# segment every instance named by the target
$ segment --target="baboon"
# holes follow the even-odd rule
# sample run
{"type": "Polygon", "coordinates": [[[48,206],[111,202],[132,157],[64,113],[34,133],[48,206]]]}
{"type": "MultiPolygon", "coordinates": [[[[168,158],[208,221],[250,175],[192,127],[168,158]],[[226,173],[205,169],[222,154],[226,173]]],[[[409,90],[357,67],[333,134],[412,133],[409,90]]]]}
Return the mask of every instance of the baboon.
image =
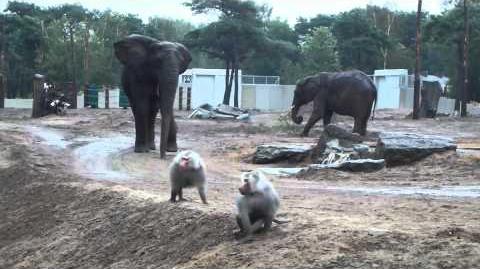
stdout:
{"type": "Polygon", "coordinates": [[[261,230],[267,230],[271,228],[272,222],[280,224],[285,222],[274,219],[279,206],[279,197],[272,184],[264,175],[264,174],[258,171],[251,171],[253,172],[242,173],[241,178],[243,186],[239,188],[239,191],[242,196],[238,198],[236,204],[238,212],[236,219],[242,234],[246,235],[250,235],[261,230]]]}
{"type": "Polygon", "coordinates": [[[206,194],[206,190],[207,184],[205,174],[205,165],[199,154],[191,150],[187,150],[178,153],[170,165],[171,198],[170,199],[171,202],[176,202],[176,196],[179,195],[179,201],[186,201],[183,197],[182,188],[195,187],[198,189],[200,197],[203,203],[207,205],[206,194]]]}

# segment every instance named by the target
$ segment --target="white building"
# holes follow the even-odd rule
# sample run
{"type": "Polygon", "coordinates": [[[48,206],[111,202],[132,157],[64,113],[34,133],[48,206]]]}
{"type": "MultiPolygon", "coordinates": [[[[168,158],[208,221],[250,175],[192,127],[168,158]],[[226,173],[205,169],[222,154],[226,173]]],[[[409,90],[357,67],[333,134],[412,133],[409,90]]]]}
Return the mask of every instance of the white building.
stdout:
{"type": "Polygon", "coordinates": [[[384,70],[375,70],[373,77],[374,82],[377,87],[377,103],[376,107],[379,109],[384,108],[388,108],[397,109],[402,107],[406,104],[410,102],[413,104],[413,95],[408,90],[408,69],[386,69],[384,70]]]}
{"type": "MultiPolygon", "coordinates": [[[[193,109],[203,104],[207,103],[211,105],[216,106],[223,103],[223,101],[225,90],[225,69],[199,69],[195,68],[186,70],[183,74],[179,76],[179,87],[177,91],[176,98],[174,105],[174,109],[193,109]]],[[[242,107],[242,73],[239,69],[239,83],[238,96],[239,106],[242,107]]],[[[234,84],[232,88],[230,100],[230,105],[233,106],[234,102],[234,84]]]]}

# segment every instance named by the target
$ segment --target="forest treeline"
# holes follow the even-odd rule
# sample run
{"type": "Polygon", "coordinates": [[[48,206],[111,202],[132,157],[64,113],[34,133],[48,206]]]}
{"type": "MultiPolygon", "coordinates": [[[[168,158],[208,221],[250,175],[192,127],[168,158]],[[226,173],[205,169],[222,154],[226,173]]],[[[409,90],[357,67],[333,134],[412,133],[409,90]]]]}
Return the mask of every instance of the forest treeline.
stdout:
{"type": "MultiPolygon", "coordinates": [[[[240,67],[243,74],[281,76],[281,84],[291,84],[303,76],[323,71],[358,69],[371,75],[375,69],[394,68],[404,68],[413,73],[415,58],[415,12],[400,12],[376,6],[355,9],[335,15],[318,15],[312,18],[299,18],[293,28],[282,18],[272,18],[270,6],[260,6],[251,1],[225,0],[193,0],[185,4],[192,9],[192,14],[219,11],[219,20],[206,25],[194,25],[186,21],[154,17],[144,22],[136,15],[88,9],[78,4],[68,4],[44,8],[26,2],[9,1],[6,8],[0,15],[0,71],[6,79],[6,95],[10,98],[31,96],[33,74],[40,73],[57,82],[73,81],[80,89],[86,85],[118,85],[121,67],[114,54],[113,43],[125,36],[135,33],[147,35],[162,40],[182,42],[188,46],[193,55],[192,68],[226,68],[232,72],[240,67]]],[[[452,91],[448,94],[454,95],[462,80],[463,48],[463,11],[460,5],[453,7],[439,15],[430,15],[426,9],[422,15],[422,69],[423,74],[445,75],[451,78],[452,91]]],[[[469,83],[468,92],[471,100],[480,100],[480,4],[474,2],[469,5],[470,26],[469,65],[469,83]]]]}

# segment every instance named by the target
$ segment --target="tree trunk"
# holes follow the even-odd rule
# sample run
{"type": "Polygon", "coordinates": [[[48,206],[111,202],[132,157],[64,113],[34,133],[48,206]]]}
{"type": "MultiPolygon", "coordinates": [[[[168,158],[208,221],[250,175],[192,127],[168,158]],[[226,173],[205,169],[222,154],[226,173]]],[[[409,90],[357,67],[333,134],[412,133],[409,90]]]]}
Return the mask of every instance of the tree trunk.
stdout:
{"type": "Polygon", "coordinates": [[[225,105],[229,105],[230,98],[231,94],[233,78],[233,67],[231,70],[230,68],[231,62],[232,61],[227,60],[226,63],[227,69],[230,69],[230,70],[231,71],[227,74],[226,81],[226,85],[223,103],[225,105]]]}
{"type": "MultiPolygon", "coordinates": [[[[388,39],[390,38],[391,30],[393,24],[395,20],[395,15],[394,15],[389,12],[387,15],[387,24],[386,35],[388,39]]],[[[382,50],[383,58],[383,68],[386,69],[387,69],[387,67],[389,51],[388,47],[387,47],[382,50]]]]}
{"type": "Polygon", "coordinates": [[[77,85],[76,59],[74,43],[74,32],[72,24],[69,28],[70,42],[71,55],[72,65],[72,73],[73,91],[75,92],[73,100],[69,100],[72,102],[72,108],[76,109],[77,107],[76,93],[77,85]]]}
{"type": "Polygon", "coordinates": [[[463,50],[463,83],[462,96],[461,113],[461,117],[463,117],[467,116],[467,112],[468,94],[468,59],[469,37],[469,20],[468,15],[467,0],[463,0],[464,22],[464,27],[463,50]]]}
{"type": "Polygon", "coordinates": [[[1,27],[1,34],[0,55],[0,80],[1,78],[0,85],[0,108],[4,108],[5,91],[6,85],[6,73],[5,62],[6,40],[5,25],[6,21],[5,16],[2,16],[1,27]]]}
{"type": "Polygon", "coordinates": [[[87,25],[84,38],[84,76],[85,76],[84,80],[84,84],[87,85],[89,84],[90,74],[90,50],[89,37],[90,37],[89,33],[89,29],[88,25],[87,25]]]}
{"type": "Polygon", "coordinates": [[[3,108],[4,108],[4,102],[5,98],[4,85],[5,87],[4,81],[4,77],[2,73],[0,73],[0,109],[3,108]]]}
{"type": "Polygon", "coordinates": [[[35,77],[33,80],[33,96],[32,113],[31,117],[34,118],[38,118],[47,115],[46,93],[44,88],[44,84],[45,80],[44,80],[43,76],[39,77],[35,77]]]}
{"type": "Polygon", "coordinates": [[[421,48],[421,37],[420,24],[421,16],[422,0],[418,0],[418,5],[416,19],[416,54],[415,69],[414,92],[413,116],[413,119],[418,119],[419,117],[420,82],[420,70],[421,64],[420,60],[421,54],[420,56],[421,48]]]}
{"type": "Polygon", "coordinates": [[[463,41],[462,37],[458,37],[457,42],[456,40],[457,52],[456,68],[455,66],[456,72],[456,77],[457,77],[456,81],[455,102],[455,111],[460,112],[461,110],[461,101],[463,100],[463,96],[464,90],[463,91],[464,83],[464,78],[463,71],[464,73],[463,64],[463,41]]]}
{"type": "MultiPolygon", "coordinates": [[[[230,68],[229,62],[227,59],[226,63],[226,67],[225,71],[226,69],[225,78],[225,93],[226,91],[227,90],[229,86],[229,82],[230,68]]],[[[224,96],[224,100],[225,102],[225,98],[224,96]]]]}
{"type": "Polygon", "coordinates": [[[239,67],[238,60],[239,59],[235,58],[234,66],[235,76],[235,80],[234,97],[234,107],[239,107],[239,101],[238,103],[239,95],[238,97],[239,93],[239,77],[238,75],[239,71],[239,67]]]}

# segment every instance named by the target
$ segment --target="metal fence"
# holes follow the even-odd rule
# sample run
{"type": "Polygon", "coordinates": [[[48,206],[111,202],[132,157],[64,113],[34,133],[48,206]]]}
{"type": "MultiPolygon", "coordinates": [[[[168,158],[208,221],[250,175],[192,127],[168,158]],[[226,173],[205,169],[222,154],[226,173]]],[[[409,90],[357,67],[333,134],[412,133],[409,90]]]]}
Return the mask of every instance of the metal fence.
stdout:
{"type": "Polygon", "coordinates": [[[280,77],[278,76],[267,76],[247,75],[242,75],[242,84],[255,85],[259,85],[257,84],[264,85],[279,85],[280,83],[280,77]]]}

